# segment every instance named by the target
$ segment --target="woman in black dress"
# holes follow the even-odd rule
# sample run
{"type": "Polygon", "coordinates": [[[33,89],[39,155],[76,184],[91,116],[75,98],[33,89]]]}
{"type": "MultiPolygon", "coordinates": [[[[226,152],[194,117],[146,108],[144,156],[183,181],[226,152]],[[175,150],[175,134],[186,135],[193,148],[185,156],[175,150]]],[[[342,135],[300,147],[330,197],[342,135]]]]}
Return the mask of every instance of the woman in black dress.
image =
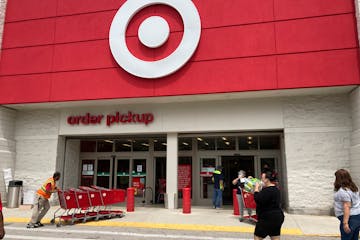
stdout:
{"type": "Polygon", "coordinates": [[[258,221],[255,228],[254,237],[255,240],[260,240],[270,236],[271,240],[276,240],[280,239],[280,235],[281,227],[284,221],[284,215],[282,210],[280,207],[280,191],[276,186],[277,178],[277,174],[272,171],[266,171],[261,174],[261,179],[263,183],[263,187],[261,191],[258,191],[260,187],[258,183],[255,186],[254,194],[254,198],[256,203],[256,212],[258,217],[258,221]]]}

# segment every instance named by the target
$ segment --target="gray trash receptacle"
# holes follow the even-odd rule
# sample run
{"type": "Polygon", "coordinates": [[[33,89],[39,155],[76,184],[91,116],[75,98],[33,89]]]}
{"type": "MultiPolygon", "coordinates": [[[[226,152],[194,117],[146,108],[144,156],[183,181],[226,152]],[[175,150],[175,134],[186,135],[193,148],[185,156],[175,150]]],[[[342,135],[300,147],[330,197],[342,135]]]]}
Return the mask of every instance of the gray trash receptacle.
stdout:
{"type": "Polygon", "coordinates": [[[18,208],[20,203],[21,198],[21,191],[23,183],[22,181],[18,180],[14,180],[9,182],[7,200],[7,207],[10,208],[18,208]]]}

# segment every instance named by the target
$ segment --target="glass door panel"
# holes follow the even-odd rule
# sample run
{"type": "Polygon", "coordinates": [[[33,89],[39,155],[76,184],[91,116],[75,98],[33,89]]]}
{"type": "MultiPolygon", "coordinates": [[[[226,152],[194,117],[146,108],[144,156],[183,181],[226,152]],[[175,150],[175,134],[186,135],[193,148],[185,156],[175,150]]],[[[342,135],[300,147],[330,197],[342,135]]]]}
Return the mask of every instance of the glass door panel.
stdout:
{"type": "Polygon", "coordinates": [[[191,188],[191,198],[192,196],[192,157],[190,156],[180,156],[178,159],[178,198],[181,199],[183,198],[182,194],[183,188],[191,188]]]}
{"type": "Polygon", "coordinates": [[[109,159],[100,159],[98,160],[97,173],[97,181],[96,185],[99,186],[106,188],[110,188],[110,182],[111,164],[111,160],[109,159]]]}
{"type": "Polygon", "coordinates": [[[166,190],[166,157],[156,157],[155,160],[155,203],[164,203],[164,201],[166,190]]]}
{"type": "Polygon", "coordinates": [[[82,160],[81,175],[81,186],[90,186],[94,184],[94,166],[95,160],[82,160]]]}
{"type": "Polygon", "coordinates": [[[205,199],[210,199],[212,198],[214,185],[212,181],[212,178],[213,172],[217,163],[217,157],[203,157],[201,158],[200,159],[200,187],[201,185],[200,192],[200,198],[205,199]]]}
{"type": "Polygon", "coordinates": [[[281,178],[281,172],[280,174],[277,168],[277,160],[278,158],[274,156],[273,157],[269,156],[265,156],[267,157],[260,157],[261,171],[261,173],[264,169],[268,168],[268,169],[276,172],[277,176],[277,183],[280,184],[282,179],[281,178]]]}
{"type": "Polygon", "coordinates": [[[251,176],[256,177],[255,174],[255,165],[254,156],[222,156],[221,159],[221,164],[223,168],[224,181],[223,202],[226,205],[230,204],[231,205],[233,200],[232,197],[232,189],[237,187],[232,184],[232,180],[236,178],[238,175],[238,171],[243,170],[245,171],[247,176],[251,176]]]}
{"type": "Polygon", "coordinates": [[[135,197],[143,197],[143,190],[145,189],[146,183],[146,159],[133,159],[132,181],[132,187],[136,188],[135,189],[135,197]]]}
{"type": "Polygon", "coordinates": [[[129,187],[130,171],[130,159],[119,159],[117,160],[116,181],[116,188],[121,189],[126,189],[129,187]]]}
{"type": "Polygon", "coordinates": [[[261,171],[262,171],[266,168],[267,168],[271,170],[275,170],[276,168],[276,158],[274,157],[260,157],[260,161],[261,171]]]}

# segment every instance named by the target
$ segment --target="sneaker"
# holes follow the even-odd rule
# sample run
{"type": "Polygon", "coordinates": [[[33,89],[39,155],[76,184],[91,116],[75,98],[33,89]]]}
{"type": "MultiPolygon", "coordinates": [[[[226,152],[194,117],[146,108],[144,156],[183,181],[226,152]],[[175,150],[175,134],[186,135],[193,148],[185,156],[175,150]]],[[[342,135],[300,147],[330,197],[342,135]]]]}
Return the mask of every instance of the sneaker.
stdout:
{"type": "Polygon", "coordinates": [[[38,227],[43,227],[44,226],[41,222],[37,222],[35,225],[38,227]]]}
{"type": "Polygon", "coordinates": [[[29,225],[28,223],[26,227],[29,228],[35,228],[39,227],[35,224],[29,223],[29,225]]]}

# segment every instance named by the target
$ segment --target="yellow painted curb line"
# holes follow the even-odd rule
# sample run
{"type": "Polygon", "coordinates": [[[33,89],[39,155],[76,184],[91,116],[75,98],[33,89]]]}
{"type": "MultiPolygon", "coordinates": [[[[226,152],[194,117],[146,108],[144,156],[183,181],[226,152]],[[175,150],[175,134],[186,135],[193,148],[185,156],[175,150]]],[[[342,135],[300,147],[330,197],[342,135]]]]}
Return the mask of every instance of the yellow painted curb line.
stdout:
{"type": "Polygon", "coordinates": [[[80,225],[91,226],[124,227],[132,227],[145,228],[166,229],[179,230],[202,231],[212,231],[233,232],[253,232],[255,227],[247,227],[225,226],[204,225],[192,224],[169,224],[161,223],[139,222],[113,222],[109,221],[105,222],[89,222],[80,225]]]}
{"type": "MultiPolygon", "coordinates": [[[[84,226],[107,227],[128,227],[141,228],[164,229],[179,230],[202,231],[210,231],[229,232],[254,233],[254,227],[227,226],[202,225],[192,224],[170,224],[160,223],[138,222],[124,222],[104,221],[100,221],[96,222],[92,221],[93,222],[81,223],[76,225],[80,226],[84,226]]],[[[14,218],[6,218],[4,223],[26,223],[30,220],[27,218],[18,218],[12,217],[14,218]]],[[[303,235],[300,229],[282,229],[282,234],[291,235],[303,235]]],[[[50,223],[50,219],[44,219],[43,222],[46,223],[50,223]]]]}

